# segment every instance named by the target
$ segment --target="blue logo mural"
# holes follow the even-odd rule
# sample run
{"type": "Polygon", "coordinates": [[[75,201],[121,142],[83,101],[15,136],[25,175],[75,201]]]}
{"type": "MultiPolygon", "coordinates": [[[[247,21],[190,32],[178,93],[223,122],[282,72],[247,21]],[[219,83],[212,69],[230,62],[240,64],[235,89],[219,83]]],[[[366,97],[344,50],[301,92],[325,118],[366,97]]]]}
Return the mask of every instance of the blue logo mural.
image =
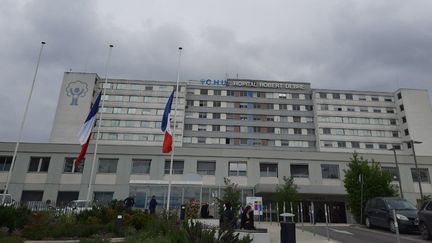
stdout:
{"type": "Polygon", "coordinates": [[[67,85],[66,90],[67,96],[73,97],[72,98],[72,100],[70,104],[72,106],[77,106],[78,104],[78,98],[80,97],[84,97],[88,91],[88,89],[87,84],[81,81],[73,81],[75,82],[71,82],[67,85]]]}

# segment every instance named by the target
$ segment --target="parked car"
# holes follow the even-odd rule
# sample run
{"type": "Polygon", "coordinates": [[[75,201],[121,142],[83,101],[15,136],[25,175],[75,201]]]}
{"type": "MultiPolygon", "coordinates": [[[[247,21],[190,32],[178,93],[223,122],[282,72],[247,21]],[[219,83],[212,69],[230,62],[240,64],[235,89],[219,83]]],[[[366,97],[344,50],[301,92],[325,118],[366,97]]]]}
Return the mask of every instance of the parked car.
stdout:
{"type": "Polygon", "coordinates": [[[379,227],[388,228],[392,232],[396,232],[395,220],[393,216],[393,209],[395,210],[396,214],[397,221],[400,231],[409,232],[414,232],[418,231],[417,212],[417,208],[411,203],[405,199],[396,197],[376,197],[378,198],[373,198],[368,201],[365,208],[365,223],[368,228],[371,228],[375,226],[379,227]]]}
{"type": "Polygon", "coordinates": [[[64,208],[61,210],[65,213],[74,213],[78,214],[86,210],[91,210],[93,205],[91,201],[81,200],[73,200],[67,204],[65,208],[64,208]]]}
{"type": "Polygon", "coordinates": [[[419,228],[422,238],[426,240],[431,240],[432,238],[432,201],[428,201],[430,202],[425,203],[422,207],[418,212],[418,218],[419,228]]]}

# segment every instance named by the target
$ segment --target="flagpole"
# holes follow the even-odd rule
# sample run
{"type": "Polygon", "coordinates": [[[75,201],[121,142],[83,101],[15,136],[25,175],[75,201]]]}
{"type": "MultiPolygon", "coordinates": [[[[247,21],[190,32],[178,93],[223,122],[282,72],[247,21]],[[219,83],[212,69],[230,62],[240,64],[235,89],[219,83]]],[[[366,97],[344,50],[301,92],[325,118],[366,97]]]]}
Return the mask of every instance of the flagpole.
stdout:
{"type": "Polygon", "coordinates": [[[107,81],[108,73],[108,69],[110,61],[113,46],[111,43],[109,46],[109,50],[108,57],[106,62],[105,71],[105,81],[103,85],[103,93],[101,98],[102,100],[101,110],[100,112],[97,131],[95,143],[95,148],[93,156],[93,160],[91,166],[91,171],[86,200],[88,204],[89,200],[90,202],[90,198],[92,189],[92,184],[94,177],[94,173],[96,162],[97,152],[98,148],[98,144],[100,133],[100,129],[102,121],[102,117],[104,108],[104,104],[106,92],[107,81]]]}
{"type": "Polygon", "coordinates": [[[25,110],[21,124],[18,137],[14,151],[10,168],[8,173],[7,176],[5,188],[3,192],[3,195],[1,204],[4,204],[6,193],[7,193],[10,182],[11,176],[10,176],[12,172],[14,167],[18,149],[22,137],[22,133],[24,126],[28,110],[36,79],[40,62],[41,57],[43,48],[46,43],[42,41],[37,61],[36,68],[33,79],[32,84],[30,91],[25,108],[25,110]]]}
{"type": "Polygon", "coordinates": [[[169,182],[168,186],[167,201],[167,214],[169,218],[169,212],[171,193],[172,176],[173,164],[175,145],[176,125],[176,120],[177,122],[176,115],[177,117],[178,100],[179,88],[180,68],[180,64],[181,58],[182,46],[178,48],[179,51],[178,55],[177,76],[176,86],[175,99],[175,104],[174,117],[174,121],[173,138],[171,155],[170,166],[169,182]]]}

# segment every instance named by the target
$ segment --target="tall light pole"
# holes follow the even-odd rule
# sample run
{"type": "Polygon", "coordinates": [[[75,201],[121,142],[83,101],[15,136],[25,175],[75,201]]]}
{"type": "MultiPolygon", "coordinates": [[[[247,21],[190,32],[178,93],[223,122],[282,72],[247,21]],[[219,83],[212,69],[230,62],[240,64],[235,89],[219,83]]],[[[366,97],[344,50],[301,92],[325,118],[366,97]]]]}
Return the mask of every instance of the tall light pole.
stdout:
{"type": "Polygon", "coordinates": [[[419,141],[410,140],[409,142],[411,145],[413,153],[415,166],[417,174],[418,180],[419,185],[420,197],[421,202],[423,202],[423,193],[421,183],[421,178],[420,171],[418,167],[417,160],[415,152],[414,144],[420,144],[423,142],[419,141]]]}
{"type": "Polygon", "coordinates": [[[396,150],[394,146],[393,145],[392,149],[390,149],[388,150],[392,150],[394,155],[395,162],[396,168],[398,175],[397,175],[399,186],[400,191],[400,195],[403,199],[403,193],[401,180],[400,176],[400,172],[397,159],[396,150]]]}

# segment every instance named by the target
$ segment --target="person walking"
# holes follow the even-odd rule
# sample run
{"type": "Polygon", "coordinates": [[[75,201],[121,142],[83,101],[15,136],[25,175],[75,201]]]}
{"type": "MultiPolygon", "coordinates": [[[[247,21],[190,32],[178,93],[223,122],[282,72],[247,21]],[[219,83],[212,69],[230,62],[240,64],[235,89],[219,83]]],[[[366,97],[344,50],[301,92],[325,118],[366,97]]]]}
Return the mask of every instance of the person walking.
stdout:
{"type": "Polygon", "coordinates": [[[251,230],[255,229],[254,224],[254,212],[251,206],[249,205],[247,206],[246,206],[242,214],[241,221],[241,229],[251,230]]]}
{"type": "Polygon", "coordinates": [[[151,199],[149,204],[149,208],[150,214],[155,214],[157,204],[158,204],[154,195],[153,195],[151,199]]]}
{"type": "Polygon", "coordinates": [[[127,209],[131,209],[134,205],[135,203],[133,195],[131,195],[124,200],[124,204],[127,209]]]}

